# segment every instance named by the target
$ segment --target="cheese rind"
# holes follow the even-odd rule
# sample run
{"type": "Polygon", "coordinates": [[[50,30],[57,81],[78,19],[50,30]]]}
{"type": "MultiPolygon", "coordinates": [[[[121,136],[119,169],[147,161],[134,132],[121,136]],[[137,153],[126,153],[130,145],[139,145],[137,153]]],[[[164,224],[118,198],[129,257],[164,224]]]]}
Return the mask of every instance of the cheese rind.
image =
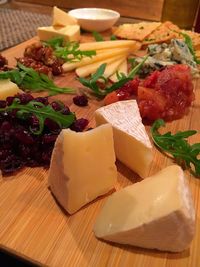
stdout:
{"type": "Polygon", "coordinates": [[[5,99],[9,96],[13,96],[19,93],[23,93],[23,91],[19,89],[19,88],[16,84],[12,82],[8,79],[2,79],[4,80],[0,80],[0,100],[7,100],[5,99]]]}
{"type": "Polygon", "coordinates": [[[45,27],[40,27],[37,29],[38,37],[41,38],[39,39],[44,41],[46,40],[57,37],[63,37],[65,42],[72,41],[79,41],[80,37],[80,26],[78,25],[67,25],[69,26],[61,27],[55,27],[51,26],[45,27]]]}
{"type": "Polygon", "coordinates": [[[72,214],[88,203],[100,196],[110,191],[114,187],[117,177],[117,170],[115,164],[115,158],[112,128],[110,124],[106,124],[89,131],[80,133],[75,132],[68,129],[63,130],[57,139],[53,152],[51,162],[49,174],[49,184],[53,194],[54,194],[58,201],[68,213],[72,214]]]}
{"type": "Polygon", "coordinates": [[[110,241],[142,247],[175,252],[183,251],[188,247],[193,238],[195,230],[195,214],[191,195],[184,173],[180,167],[176,165],[172,165],[162,170],[156,174],[140,182],[127,187],[113,194],[107,200],[97,219],[94,229],[95,235],[100,238],[110,241]]]}
{"type": "Polygon", "coordinates": [[[149,138],[147,134],[140,115],[137,103],[135,100],[129,100],[125,101],[120,101],[107,106],[102,107],[95,111],[95,118],[97,125],[105,123],[111,123],[113,127],[114,139],[115,152],[118,159],[132,170],[138,174],[143,178],[147,176],[149,171],[149,167],[152,161],[153,157],[152,146],[150,142],[149,138]]]}
{"type": "Polygon", "coordinates": [[[77,19],[76,19],[68,14],[68,13],[60,9],[55,6],[53,8],[53,26],[62,26],[73,25],[77,25],[78,23],[77,19]]]}

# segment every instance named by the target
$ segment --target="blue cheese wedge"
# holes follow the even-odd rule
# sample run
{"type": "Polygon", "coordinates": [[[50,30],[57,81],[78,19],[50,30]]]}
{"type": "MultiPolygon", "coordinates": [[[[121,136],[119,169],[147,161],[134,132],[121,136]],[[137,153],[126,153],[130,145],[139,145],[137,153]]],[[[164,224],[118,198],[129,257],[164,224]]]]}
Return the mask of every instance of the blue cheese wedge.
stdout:
{"type": "Polygon", "coordinates": [[[149,171],[149,167],[151,163],[153,158],[152,147],[151,143],[147,134],[140,115],[137,103],[135,100],[128,100],[126,101],[120,101],[107,106],[102,107],[98,109],[95,113],[95,118],[97,125],[106,123],[110,123],[113,127],[114,138],[114,142],[116,157],[123,163],[132,170],[138,174],[143,178],[147,176],[149,171]]]}
{"type": "Polygon", "coordinates": [[[188,248],[194,236],[195,228],[195,215],[193,203],[190,191],[182,170],[178,165],[173,165],[166,168],[154,175],[140,182],[127,187],[113,194],[107,200],[99,214],[94,228],[94,232],[97,237],[105,240],[123,244],[127,244],[145,248],[156,249],[164,251],[180,252],[188,248]]]}
{"type": "Polygon", "coordinates": [[[117,171],[115,163],[116,158],[115,157],[112,126],[110,124],[106,124],[89,131],[78,133],[68,129],[62,130],[61,134],[58,137],[53,151],[49,173],[49,184],[52,192],[58,201],[68,213],[72,214],[91,201],[113,189],[117,179],[117,171]]]}

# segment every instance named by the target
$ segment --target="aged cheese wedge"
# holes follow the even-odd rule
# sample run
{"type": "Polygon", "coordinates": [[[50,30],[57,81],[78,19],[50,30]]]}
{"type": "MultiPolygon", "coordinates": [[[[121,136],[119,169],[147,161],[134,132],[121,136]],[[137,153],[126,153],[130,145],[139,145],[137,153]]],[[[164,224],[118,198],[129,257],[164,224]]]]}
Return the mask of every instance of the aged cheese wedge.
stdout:
{"type": "Polygon", "coordinates": [[[69,129],[63,130],[57,139],[52,156],[48,180],[52,193],[54,194],[58,201],[68,213],[72,214],[88,203],[100,196],[110,191],[115,185],[117,177],[117,172],[115,164],[115,155],[114,151],[112,126],[110,124],[106,124],[89,131],[80,133],[74,132],[69,129]]]}
{"type": "Polygon", "coordinates": [[[195,229],[195,216],[193,204],[189,188],[182,169],[178,165],[173,165],[166,168],[154,175],[140,182],[127,187],[111,195],[107,200],[97,219],[94,229],[95,235],[99,238],[123,244],[128,244],[141,247],[176,252],[183,251],[188,247],[193,238],[195,229]]]}
{"type": "Polygon", "coordinates": [[[116,48],[112,51],[105,49],[99,53],[97,49],[97,55],[91,57],[84,57],[81,61],[77,62],[69,63],[67,62],[63,64],[63,70],[67,72],[79,67],[87,65],[94,63],[98,61],[101,61],[108,58],[112,58],[114,56],[126,55],[129,53],[130,49],[127,47],[123,48],[116,48]]]}
{"type": "Polygon", "coordinates": [[[143,178],[147,176],[149,171],[149,167],[152,161],[153,156],[152,151],[152,146],[150,142],[149,138],[147,134],[140,115],[137,103],[135,100],[128,100],[126,101],[120,101],[107,106],[102,107],[98,109],[95,113],[95,118],[97,125],[103,124],[108,122],[112,124],[113,128],[114,138],[114,142],[116,157],[127,166],[138,174],[143,178]]]}
{"type": "Polygon", "coordinates": [[[80,77],[84,77],[88,76],[93,73],[96,72],[97,68],[104,63],[107,63],[107,68],[108,66],[108,65],[114,62],[125,58],[126,54],[124,55],[122,55],[114,56],[110,58],[105,59],[97,62],[91,63],[93,64],[88,64],[88,65],[77,68],[75,72],[76,72],[76,74],[80,77]]]}
{"type": "Polygon", "coordinates": [[[12,82],[8,79],[4,79],[6,80],[0,80],[0,100],[7,100],[5,99],[9,96],[13,96],[19,93],[23,93],[23,91],[19,89],[19,88],[16,84],[12,82]]]}
{"type": "MultiPolygon", "coordinates": [[[[119,66],[116,71],[119,73],[119,74],[122,73],[127,76],[128,72],[128,68],[127,59],[125,59],[119,66]]],[[[110,75],[109,79],[114,82],[117,82],[118,81],[117,74],[116,72],[111,76],[110,75]]]]}
{"type": "Polygon", "coordinates": [[[78,22],[75,18],[71,16],[67,13],[64,11],[60,9],[55,6],[53,8],[53,26],[62,26],[73,25],[77,25],[78,23],[78,22]]]}
{"type": "Polygon", "coordinates": [[[55,37],[63,37],[66,42],[69,41],[79,41],[80,37],[80,26],[78,25],[67,25],[69,26],[61,27],[55,27],[51,26],[45,27],[40,27],[37,29],[38,37],[42,40],[44,41],[55,37]]]}
{"type": "Polygon", "coordinates": [[[134,50],[134,47],[136,51],[137,50],[142,46],[137,42],[132,40],[116,40],[114,41],[105,41],[95,42],[81,43],[80,46],[80,50],[90,50],[107,49],[125,47],[129,47],[134,50]]]}

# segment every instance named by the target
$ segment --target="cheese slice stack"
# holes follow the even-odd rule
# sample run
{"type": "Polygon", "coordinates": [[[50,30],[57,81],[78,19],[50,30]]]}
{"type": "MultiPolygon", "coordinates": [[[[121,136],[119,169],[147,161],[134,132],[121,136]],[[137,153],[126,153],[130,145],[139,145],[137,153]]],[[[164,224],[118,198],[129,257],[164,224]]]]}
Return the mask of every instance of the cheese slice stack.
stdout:
{"type": "Polygon", "coordinates": [[[111,123],[113,127],[114,138],[114,142],[116,157],[127,166],[138,174],[143,178],[147,176],[149,171],[149,167],[152,161],[153,156],[152,151],[152,146],[150,142],[149,138],[147,134],[140,115],[137,103],[135,100],[129,100],[125,101],[120,101],[107,106],[102,107],[98,109],[95,113],[95,118],[97,125],[107,123],[111,123]]]}
{"type": "Polygon", "coordinates": [[[23,93],[23,91],[19,89],[19,88],[16,84],[12,82],[8,79],[2,79],[4,80],[0,80],[0,100],[7,100],[5,99],[9,96],[13,96],[19,93],[23,93]]]}
{"type": "Polygon", "coordinates": [[[77,133],[68,129],[62,130],[61,134],[58,137],[53,151],[49,174],[49,184],[53,194],[54,194],[58,201],[68,213],[72,214],[88,203],[100,196],[110,191],[115,185],[117,177],[117,170],[115,164],[115,158],[112,125],[107,124],[86,132],[77,133]]]}
{"type": "Polygon", "coordinates": [[[195,229],[195,214],[190,191],[182,170],[178,165],[173,165],[166,168],[154,175],[140,182],[127,187],[115,193],[108,198],[97,219],[94,229],[95,235],[99,238],[119,243],[132,245],[147,248],[176,252],[182,251],[188,247],[193,238],[195,229]]]}

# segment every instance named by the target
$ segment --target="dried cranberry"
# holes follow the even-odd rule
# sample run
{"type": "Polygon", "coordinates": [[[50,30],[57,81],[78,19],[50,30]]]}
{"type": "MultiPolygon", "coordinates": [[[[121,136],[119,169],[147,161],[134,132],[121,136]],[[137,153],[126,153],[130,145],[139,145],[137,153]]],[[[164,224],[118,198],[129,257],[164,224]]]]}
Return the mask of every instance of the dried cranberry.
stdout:
{"type": "Polygon", "coordinates": [[[88,124],[90,122],[86,119],[82,118],[81,119],[77,119],[71,126],[70,129],[77,132],[82,132],[88,124]]]}
{"type": "Polygon", "coordinates": [[[87,106],[88,102],[88,100],[86,96],[84,95],[78,95],[74,97],[73,100],[74,104],[76,104],[78,106],[87,106]]]}

